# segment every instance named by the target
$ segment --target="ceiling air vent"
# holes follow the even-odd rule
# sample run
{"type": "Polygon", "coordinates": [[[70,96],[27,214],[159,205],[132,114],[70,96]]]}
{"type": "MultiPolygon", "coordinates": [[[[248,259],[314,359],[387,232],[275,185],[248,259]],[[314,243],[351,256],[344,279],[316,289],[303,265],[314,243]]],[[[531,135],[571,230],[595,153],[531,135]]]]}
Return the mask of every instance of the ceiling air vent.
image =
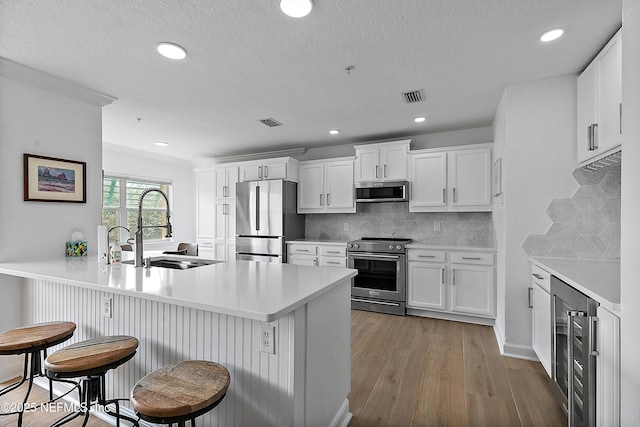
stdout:
{"type": "Polygon", "coordinates": [[[259,120],[260,122],[269,127],[273,127],[282,126],[282,123],[279,122],[272,118],[266,118],[268,119],[263,119],[259,120]]]}
{"type": "Polygon", "coordinates": [[[422,89],[418,90],[416,90],[402,93],[404,99],[406,103],[414,103],[423,101],[424,99],[422,92],[422,89]]]}

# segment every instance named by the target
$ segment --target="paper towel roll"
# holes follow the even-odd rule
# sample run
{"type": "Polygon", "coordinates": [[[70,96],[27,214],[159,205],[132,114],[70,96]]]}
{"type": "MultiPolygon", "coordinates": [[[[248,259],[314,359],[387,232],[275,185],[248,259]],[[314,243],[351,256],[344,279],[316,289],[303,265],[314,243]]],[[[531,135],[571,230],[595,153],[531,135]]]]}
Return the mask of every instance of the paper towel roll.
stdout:
{"type": "Polygon", "coordinates": [[[97,247],[98,251],[98,258],[107,265],[108,263],[109,244],[108,239],[108,225],[98,225],[98,242],[97,247]]]}

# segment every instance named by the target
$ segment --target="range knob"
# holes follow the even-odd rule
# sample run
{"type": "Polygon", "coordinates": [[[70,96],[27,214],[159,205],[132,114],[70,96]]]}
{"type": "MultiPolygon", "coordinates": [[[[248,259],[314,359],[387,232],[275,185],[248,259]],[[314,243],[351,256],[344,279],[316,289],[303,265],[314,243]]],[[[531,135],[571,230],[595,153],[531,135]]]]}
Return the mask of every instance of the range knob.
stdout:
{"type": "Polygon", "coordinates": [[[397,245],[396,248],[397,250],[401,250],[402,248],[402,246],[401,245],[397,245]]]}
{"type": "Polygon", "coordinates": [[[353,248],[353,244],[351,243],[349,243],[348,246],[349,250],[351,248],[353,248]]]}
{"type": "Polygon", "coordinates": [[[359,248],[359,244],[356,243],[354,246],[357,250],[359,248]]]}
{"type": "Polygon", "coordinates": [[[395,247],[391,244],[391,246],[390,244],[388,248],[391,250],[395,247]]]}

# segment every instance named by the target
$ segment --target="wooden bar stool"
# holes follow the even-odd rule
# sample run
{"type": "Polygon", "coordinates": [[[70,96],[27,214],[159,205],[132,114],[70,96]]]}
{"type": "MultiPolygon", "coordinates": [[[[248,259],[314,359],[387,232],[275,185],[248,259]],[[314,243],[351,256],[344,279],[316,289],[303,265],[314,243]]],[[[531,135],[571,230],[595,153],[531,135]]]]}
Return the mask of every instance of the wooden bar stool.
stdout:
{"type": "Polygon", "coordinates": [[[207,361],[186,361],[161,368],[145,376],[136,383],[131,392],[130,400],[137,415],[143,420],[154,423],[167,424],[177,423],[181,427],[185,426],[185,421],[191,421],[191,426],[195,426],[195,418],[213,409],[223,400],[230,383],[230,374],[225,367],[216,363],[207,361]]]}
{"type": "MultiPolygon", "coordinates": [[[[72,337],[76,327],[74,322],[55,322],[41,323],[9,330],[0,334],[0,355],[17,355],[24,354],[24,368],[21,380],[0,390],[0,396],[18,388],[26,381],[28,381],[28,388],[19,411],[8,413],[1,413],[0,415],[18,414],[18,426],[22,426],[23,411],[32,387],[34,377],[42,376],[42,360],[47,357],[47,349],[63,342],[72,337]]],[[[54,400],[50,379],[49,381],[49,392],[50,400],[54,400]]]]}
{"type": "Polygon", "coordinates": [[[137,421],[119,413],[119,400],[127,399],[114,399],[106,400],[105,395],[105,376],[108,371],[116,368],[129,360],[135,355],[138,344],[137,338],[126,336],[106,336],[79,342],[64,348],[48,356],[45,361],[45,372],[48,377],[55,380],[74,378],[80,378],[81,382],[79,393],[80,409],[74,413],[70,414],[56,422],[52,427],[64,424],[79,416],[84,415],[84,426],[88,422],[91,404],[97,403],[105,407],[105,412],[115,417],[119,426],[121,417],[137,425],[137,421]],[[112,404],[116,405],[114,414],[106,405],[112,404]]]}

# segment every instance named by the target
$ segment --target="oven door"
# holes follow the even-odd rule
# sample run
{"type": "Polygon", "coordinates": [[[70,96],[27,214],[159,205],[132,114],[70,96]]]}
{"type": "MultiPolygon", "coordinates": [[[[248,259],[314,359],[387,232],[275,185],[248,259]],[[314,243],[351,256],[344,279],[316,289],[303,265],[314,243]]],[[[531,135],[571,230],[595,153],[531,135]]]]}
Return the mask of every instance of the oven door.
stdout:
{"type": "Polygon", "coordinates": [[[348,256],[349,268],[358,269],[358,275],[352,279],[352,296],[377,299],[391,301],[405,302],[406,284],[406,260],[404,254],[351,253],[348,256]]]}

